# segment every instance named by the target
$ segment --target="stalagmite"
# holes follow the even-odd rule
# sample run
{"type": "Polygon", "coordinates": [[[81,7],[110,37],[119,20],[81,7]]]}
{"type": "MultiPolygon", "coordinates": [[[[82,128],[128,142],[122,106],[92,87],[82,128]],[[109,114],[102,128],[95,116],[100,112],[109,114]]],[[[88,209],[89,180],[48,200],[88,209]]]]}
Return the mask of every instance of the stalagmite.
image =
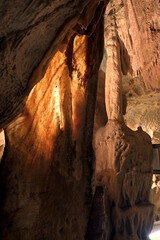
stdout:
{"type": "Polygon", "coordinates": [[[108,239],[121,240],[130,240],[147,239],[153,223],[153,207],[149,201],[149,192],[151,187],[152,175],[151,163],[152,161],[152,147],[150,137],[139,127],[137,131],[133,131],[126,126],[123,119],[122,108],[122,95],[121,72],[121,64],[120,60],[118,34],[117,34],[115,17],[113,7],[110,10],[106,9],[105,40],[105,46],[107,53],[106,84],[105,89],[105,100],[108,119],[108,123],[97,131],[93,143],[96,156],[96,182],[97,186],[103,186],[105,190],[106,206],[106,217],[113,227],[108,235],[108,239]]]}

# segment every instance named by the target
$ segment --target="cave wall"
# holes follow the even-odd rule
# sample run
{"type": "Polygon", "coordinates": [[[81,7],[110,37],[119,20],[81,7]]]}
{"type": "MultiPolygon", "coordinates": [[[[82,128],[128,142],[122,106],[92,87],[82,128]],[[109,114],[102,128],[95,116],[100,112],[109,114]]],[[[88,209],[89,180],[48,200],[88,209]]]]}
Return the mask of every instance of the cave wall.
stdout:
{"type": "Polygon", "coordinates": [[[119,39],[121,46],[121,61],[123,77],[123,93],[127,101],[127,106],[125,118],[127,125],[135,131],[139,125],[152,137],[152,143],[159,143],[159,111],[159,81],[160,77],[159,56],[159,12],[160,10],[159,1],[140,1],[142,2],[126,0],[124,1],[116,1],[116,17],[119,35],[119,39]]]}
{"type": "MultiPolygon", "coordinates": [[[[153,206],[150,202],[149,197],[149,193],[151,188],[152,178],[152,169],[151,165],[152,161],[152,146],[150,136],[147,134],[140,128],[135,131],[133,131],[125,125],[123,116],[124,112],[123,106],[124,107],[122,95],[123,94],[122,75],[121,44],[119,40],[119,30],[116,17],[116,9],[114,3],[112,2],[107,6],[104,18],[104,28],[105,48],[107,56],[107,60],[105,72],[105,105],[108,117],[108,121],[106,125],[98,129],[94,136],[93,143],[96,159],[96,168],[95,172],[96,180],[96,185],[103,187],[105,194],[105,206],[109,229],[108,239],[121,240],[119,239],[130,240],[147,239],[152,227],[153,221],[153,206]]],[[[103,75],[99,76],[103,79],[103,75]]]]}
{"type": "MultiPolygon", "coordinates": [[[[160,6],[159,1],[128,1],[117,1],[117,16],[116,16],[121,47],[121,61],[123,77],[123,93],[125,102],[127,102],[125,116],[124,116],[126,124],[133,130],[136,130],[139,126],[150,135],[153,144],[160,144],[160,124],[159,117],[160,111],[159,74],[160,76],[159,68],[160,70],[159,61],[159,52],[160,46],[159,42],[160,32],[160,20],[159,16],[160,6]]],[[[159,207],[160,203],[159,198],[159,180],[155,185],[155,176],[153,175],[153,182],[149,200],[155,205],[154,220],[159,220],[159,207]]]]}
{"type": "Polygon", "coordinates": [[[0,32],[0,110],[0,128],[4,127],[20,113],[25,106],[25,102],[29,93],[33,87],[44,75],[50,61],[61,45],[62,51],[69,38],[75,32],[84,32],[92,20],[99,15],[97,12],[100,0],[90,1],[92,0],[82,1],[78,0],[70,1],[69,0],[55,1],[50,0],[46,1],[29,0],[25,1],[17,0],[13,2],[4,0],[0,2],[0,23],[1,27],[0,32]]]}
{"type": "Polygon", "coordinates": [[[5,139],[4,132],[2,129],[0,132],[0,161],[1,161],[3,154],[5,146],[5,139]]]}
{"type": "Polygon", "coordinates": [[[136,130],[140,125],[143,129],[143,130],[149,134],[152,140],[152,144],[159,144],[160,142],[160,122],[159,118],[160,108],[160,94],[159,92],[147,91],[142,77],[138,76],[134,78],[133,77],[125,76],[123,80],[123,93],[127,101],[127,103],[126,112],[124,117],[127,124],[131,129],[136,130]]]}
{"type": "Polygon", "coordinates": [[[63,50],[57,52],[50,62],[44,76],[39,83],[36,84],[29,95],[24,110],[9,126],[5,128],[6,142],[6,146],[0,168],[1,181],[0,234],[0,239],[10,240],[53,239],[59,240],[64,239],[84,239],[87,227],[94,188],[93,183],[95,161],[92,148],[92,135],[98,73],[99,66],[103,55],[103,15],[99,21],[92,34],[88,35],[79,36],[75,34],[70,37],[68,43],[63,46],[63,50]]]}
{"type": "MultiPolygon", "coordinates": [[[[120,51],[123,92],[123,114],[126,113],[125,117],[127,125],[134,130],[136,130],[138,126],[142,126],[144,130],[151,136],[153,143],[158,143],[159,141],[159,87],[160,72],[159,59],[159,5],[159,1],[145,0],[140,2],[136,0],[116,0],[118,1],[113,0],[108,4],[106,14],[115,16],[117,26],[119,45],[120,43],[120,51]]],[[[104,100],[100,98],[100,94],[98,93],[97,109],[96,110],[97,114],[95,122],[96,122],[95,130],[102,126],[106,118],[105,111],[104,100]]],[[[99,76],[99,85],[103,86],[105,79],[105,66],[99,76]]],[[[106,22],[107,32],[110,32],[111,27],[107,19],[106,22]]],[[[104,66],[106,63],[106,57],[104,52],[104,66]]],[[[101,96],[105,93],[101,92],[101,96]]]]}
{"type": "MultiPolygon", "coordinates": [[[[0,238],[5,240],[52,239],[84,239],[87,229],[94,189],[94,156],[92,148],[92,135],[97,83],[99,66],[103,55],[103,23],[101,16],[105,5],[96,1],[49,1],[45,2],[29,1],[22,3],[17,0],[14,4],[7,1],[0,1],[2,30],[0,35],[1,51],[0,55],[1,63],[0,118],[0,128],[5,128],[6,138],[6,146],[0,169],[1,186],[0,229],[0,238]]],[[[148,198],[151,181],[150,163],[151,159],[151,141],[140,129],[135,133],[127,128],[124,124],[115,124],[110,122],[105,130],[114,139],[109,144],[111,150],[109,160],[113,166],[113,182],[115,186],[113,199],[112,192],[113,185],[108,185],[107,189],[106,206],[109,199],[113,200],[112,225],[115,229],[115,239],[131,239],[133,236],[140,239],[147,235],[152,225],[153,206],[149,204],[148,198]],[[136,178],[143,183],[138,188],[136,178]],[[132,193],[135,186],[135,198],[132,193]],[[147,206],[140,207],[147,202],[147,206]],[[144,152],[147,146],[148,152],[144,152]],[[122,210],[126,207],[127,211],[122,210]]],[[[121,1],[110,1],[115,3],[114,15],[118,28],[118,44],[120,48],[121,72],[125,75],[142,75],[147,88],[159,90],[158,45],[159,32],[158,23],[158,1],[151,3],[147,0],[142,2],[129,0],[121,1]]],[[[108,177],[110,173],[103,171],[102,178],[107,187],[108,177]]],[[[103,110],[104,117],[101,122],[106,123],[106,114],[103,110]]],[[[109,5],[107,14],[113,15],[109,5]]],[[[99,89],[102,94],[104,86],[104,82],[99,89]]],[[[102,148],[101,140],[97,147],[102,148]]],[[[122,110],[119,103],[116,108],[122,110]]],[[[118,102],[114,98],[115,106],[118,102]]],[[[102,71],[100,76],[104,77],[102,71]]]]}
{"type": "Polygon", "coordinates": [[[115,4],[116,18],[118,29],[119,39],[121,46],[122,71],[125,76],[128,73],[133,76],[141,75],[143,78],[147,89],[159,90],[160,84],[159,80],[160,76],[159,65],[159,36],[160,21],[159,16],[160,6],[158,0],[153,1],[151,0],[144,0],[140,2],[136,0],[125,0],[123,1],[119,0],[114,2],[115,4]]]}
{"type": "Polygon", "coordinates": [[[152,183],[152,188],[150,194],[150,200],[154,205],[154,221],[159,221],[160,219],[160,179],[159,174],[153,174],[152,183]]]}
{"type": "MultiPolygon", "coordinates": [[[[116,1],[111,1],[107,7],[107,14],[112,16],[114,11],[116,21],[118,34],[118,38],[120,46],[121,70],[122,74],[123,96],[123,112],[126,123],[131,129],[136,130],[140,126],[149,134],[152,139],[152,143],[158,144],[160,140],[159,114],[160,110],[159,105],[159,61],[159,1],[150,1],[146,0],[141,2],[134,0],[133,1],[127,0],[124,1],[118,0],[116,1]]],[[[96,112],[99,113],[97,117],[98,121],[96,124],[96,129],[102,126],[103,121],[106,117],[104,111],[105,108],[103,100],[99,100],[98,101],[96,112]]],[[[99,75],[99,85],[103,86],[105,79],[105,67],[99,75]]],[[[106,25],[108,33],[111,27],[108,21],[106,25]]],[[[104,61],[106,64],[106,58],[104,55],[104,61]]],[[[98,92],[98,98],[100,99],[100,95],[98,92]]]]}

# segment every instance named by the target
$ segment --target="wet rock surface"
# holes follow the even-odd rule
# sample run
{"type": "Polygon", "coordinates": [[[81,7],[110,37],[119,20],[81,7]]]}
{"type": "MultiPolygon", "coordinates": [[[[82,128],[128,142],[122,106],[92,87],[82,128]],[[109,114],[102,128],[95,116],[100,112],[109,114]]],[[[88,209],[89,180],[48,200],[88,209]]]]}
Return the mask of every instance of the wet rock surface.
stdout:
{"type": "Polygon", "coordinates": [[[93,177],[95,161],[92,146],[92,136],[96,94],[96,90],[99,66],[103,55],[103,17],[100,19],[95,31],[91,36],[82,36],[74,35],[65,46],[63,51],[58,51],[50,62],[44,77],[40,82],[35,85],[28,97],[24,111],[5,129],[6,139],[6,147],[0,167],[0,181],[1,185],[0,190],[1,201],[0,214],[0,240],[32,240],[39,239],[71,240],[84,239],[87,228],[94,189],[93,186],[93,177]]]}
{"type": "Polygon", "coordinates": [[[24,2],[17,0],[13,2],[7,1],[0,1],[0,23],[1,27],[0,32],[0,87],[0,126],[4,127],[23,110],[27,96],[35,84],[42,79],[44,75],[49,63],[60,46],[63,50],[63,46],[68,40],[68,38],[80,29],[84,29],[86,30],[91,21],[92,23],[95,14],[95,18],[98,22],[99,10],[101,13],[101,6],[98,9],[99,1],[95,0],[95,1],[88,0],[83,2],[78,0],[72,1],[63,0],[61,1],[39,1],[33,0],[24,2]]]}
{"type": "MultiPolygon", "coordinates": [[[[105,84],[105,102],[108,119],[107,124],[96,132],[94,137],[93,144],[96,156],[96,184],[99,186],[104,186],[107,201],[110,203],[110,209],[108,213],[106,210],[106,215],[110,216],[110,220],[113,228],[110,228],[110,239],[118,240],[121,239],[129,240],[147,239],[148,235],[152,228],[153,222],[153,206],[149,200],[149,193],[151,188],[152,178],[152,146],[150,137],[139,127],[137,131],[133,131],[125,125],[123,118],[122,79],[121,51],[119,38],[118,25],[116,15],[117,14],[114,3],[111,3],[106,10],[105,17],[105,46],[107,54],[107,60],[105,84]]],[[[141,91],[137,92],[134,88],[136,94],[140,94],[141,91]]]]}
{"type": "MultiPolygon", "coordinates": [[[[125,111],[121,88],[123,83],[118,80],[125,74],[125,95],[133,100],[134,107],[137,101],[152,102],[152,96],[147,90],[160,90],[159,55],[159,1],[139,0],[110,1],[106,14],[105,31],[106,45],[108,40],[108,59],[107,88],[102,81],[98,90],[101,95],[107,94],[106,104],[103,97],[98,99],[99,103],[103,102],[103,117],[97,117],[95,131],[99,125],[104,126],[106,122],[105,103],[108,111],[109,122],[95,134],[96,140],[94,145],[97,159],[96,168],[96,183],[101,192],[94,194],[94,170],[95,164],[92,146],[92,138],[98,71],[103,52],[103,25],[101,17],[104,9],[104,3],[97,0],[77,1],[28,1],[22,2],[17,0],[13,2],[1,1],[0,6],[0,17],[1,21],[0,38],[0,127],[5,129],[6,137],[6,146],[0,168],[0,239],[5,240],[54,240],[82,240],[86,235],[92,238],[94,230],[96,240],[110,238],[119,239],[146,239],[152,226],[153,214],[153,207],[149,201],[149,192],[151,184],[151,163],[152,153],[150,137],[140,129],[135,132],[125,126],[122,115],[125,111]],[[115,35],[110,40],[108,36],[114,32],[114,23],[117,27],[116,42],[112,45],[115,35]],[[95,224],[100,227],[95,231],[95,224]],[[131,88],[127,93],[128,84],[131,88]],[[116,84],[112,84],[113,77],[116,84]]],[[[157,126],[153,135],[155,140],[159,138],[159,130],[157,126]]],[[[146,119],[150,119],[151,115],[143,114],[146,119]]],[[[103,71],[98,76],[103,79],[103,71]]],[[[130,112],[127,104],[127,115],[130,112]]],[[[159,98],[158,92],[154,100],[159,98]]],[[[138,113],[142,114],[142,107],[138,113]]],[[[102,112],[96,110],[98,115],[102,112]]],[[[156,117],[160,114],[158,109],[156,117]]]]}

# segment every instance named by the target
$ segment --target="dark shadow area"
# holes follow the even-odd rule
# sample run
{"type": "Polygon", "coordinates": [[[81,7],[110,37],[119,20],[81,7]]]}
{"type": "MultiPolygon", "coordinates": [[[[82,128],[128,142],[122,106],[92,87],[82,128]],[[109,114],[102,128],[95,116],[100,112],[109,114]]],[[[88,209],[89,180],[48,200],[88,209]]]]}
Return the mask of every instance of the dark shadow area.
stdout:
{"type": "Polygon", "coordinates": [[[105,222],[105,205],[104,203],[105,199],[104,194],[104,190],[103,186],[99,186],[97,187],[96,188],[95,194],[94,196],[92,205],[90,218],[89,220],[87,232],[85,238],[85,240],[99,240],[106,239],[107,232],[105,232],[109,229],[106,229],[105,222]]]}
{"type": "Polygon", "coordinates": [[[120,51],[121,67],[122,73],[123,75],[127,75],[128,71],[132,76],[133,71],[131,66],[130,57],[126,48],[123,42],[118,35],[118,39],[120,47],[120,51]]]}

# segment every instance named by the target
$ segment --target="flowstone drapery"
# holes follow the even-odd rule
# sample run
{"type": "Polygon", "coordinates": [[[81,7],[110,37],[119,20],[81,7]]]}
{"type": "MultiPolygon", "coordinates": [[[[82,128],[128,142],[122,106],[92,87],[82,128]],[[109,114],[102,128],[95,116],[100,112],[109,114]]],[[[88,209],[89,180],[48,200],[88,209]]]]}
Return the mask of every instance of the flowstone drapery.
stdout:
{"type": "Polygon", "coordinates": [[[123,119],[122,108],[122,95],[121,72],[121,67],[118,36],[116,29],[116,24],[113,11],[115,10],[113,9],[106,15],[107,21],[107,25],[105,25],[105,46],[107,53],[106,81],[105,92],[105,100],[108,119],[108,123],[103,127],[99,129],[95,135],[94,142],[94,148],[96,156],[96,182],[97,186],[103,186],[105,190],[106,206],[106,215],[112,229],[108,235],[108,239],[121,240],[129,240],[148,239],[148,235],[151,230],[153,222],[153,206],[149,202],[149,194],[152,178],[151,164],[152,160],[152,147],[150,137],[139,127],[137,131],[133,131],[126,126],[123,119]]]}
{"type": "Polygon", "coordinates": [[[92,145],[92,134],[98,74],[99,66],[103,56],[103,15],[97,23],[93,20],[89,29],[93,30],[92,34],[80,36],[75,34],[70,38],[62,50],[57,52],[50,62],[44,77],[32,90],[28,97],[24,111],[5,129],[6,141],[6,145],[2,161],[0,167],[0,240],[83,240],[86,232],[92,200],[92,184],[94,161],[92,145]]]}

